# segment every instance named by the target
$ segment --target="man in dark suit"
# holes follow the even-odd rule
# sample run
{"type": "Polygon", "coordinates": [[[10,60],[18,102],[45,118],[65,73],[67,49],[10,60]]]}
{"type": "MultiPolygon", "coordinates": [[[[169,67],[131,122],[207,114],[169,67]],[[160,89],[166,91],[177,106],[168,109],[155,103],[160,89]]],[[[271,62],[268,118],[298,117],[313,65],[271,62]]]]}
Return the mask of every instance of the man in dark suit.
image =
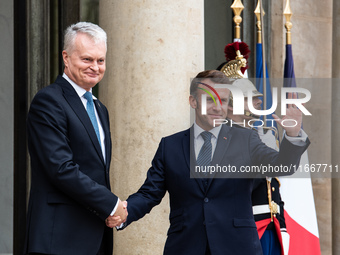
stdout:
{"type": "Polygon", "coordinates": [[[59,76],[54,83],[39,91],[32,101],[27,121],[28,139],[28,145],[31,158],[31,187],[27,218],[25,254],[61,254],[65,255],[86,254],[92,255],[99,254],[112,255],[112,230],[106,226],[105,222],[109,217],[118,224],[125,221],[127,215],[126,204],[110,191],[109,171],[111,156],[111,142],[108,111],[104,105],[92,95],[92,89],[103,77],[105,71],[106,43],[106,32],[98,26],[88,22],[80,22],[71,26],[66,30],[62,55],[65,67],[63,76],[59,76]]]}
{"type": "MultiPolygon", "coordinates": [[[[137,192],[128,198],[128,217],[124,227],[141,218],[155,206],[159,204],[167,190],[170,197],[170,227],[167,233],[168,237],[164,249],[164,254],[171,255],[224,255],[228,254],[237,255],[261,255],[262,251],[253,215],[251,198],[253,179],[247,178],[233,178],[233,173],[228,173],[224,176],[215,174],[215,178],[210,178],[212,174],[197,176],[202,178],[190,178],[196,174],[197,164],[200,169],[204,169],[208,166],[234,166],[239,171],[242,167],[266,165],[270,164],[274,166],[297,164],[301,155],[308,145],[307,141],[301,141],[302,146],[294,145],[285,138],[280,152],[270,149],[261,142],[256,132],[244,129],[232,128],[225,125],[214,126],[214,119],[226,119],[229,96],[229,89],[216,89],[221,101],[211,88],[216,84],[231,84],[230,80],[221,72],[212,70],[199,73],[191,84],[189,100],[191,107],[195,109],[195,123],[191,128],[162,139],[147,175],[145,182],[137,192]],[[206,114],[202,113],[202,95],[207,95],[206,114]],[[207,92],[214,96],[215,102],[207,92]],[[227,176],[232,178],[222,178],[227,176]]],[[[287,111],[287,117],[296,119],[301,125],[302,115],[298,109],[290,107],[287,111]]],[[[288,136],[299,136],[300,126],[286,129],[288,136]]],[[[109,220],[108,225],[112,227],[116,225],[109,220]]]]}

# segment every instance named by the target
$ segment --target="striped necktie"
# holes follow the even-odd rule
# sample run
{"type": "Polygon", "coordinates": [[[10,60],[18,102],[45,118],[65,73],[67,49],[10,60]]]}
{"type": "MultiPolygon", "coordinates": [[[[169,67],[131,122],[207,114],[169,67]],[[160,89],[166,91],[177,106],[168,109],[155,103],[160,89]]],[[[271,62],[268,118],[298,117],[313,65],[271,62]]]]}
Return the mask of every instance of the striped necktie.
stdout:
{"type": "MultiPolygon", "coordinates": [[[[205,170],[207,170],[207,166],[210,166],[211,162],[212,152],[212,148],[211,139],[212,133],[208,132],[209,131],[205,131],[201,133],[202,138],[204,139],[204,143],[201,149],[197,158],[197,166],[200,166],[201,169],[205,167],[205,170]]],[[[202,172],[202,180],[204,188],[206,189],[208,184],[208,179],[206,179],[208,176],[208,172],[202,172]]]]}
{"type": "Polygon", "coordinates": [[[204,143],[199,153],[197,160],[197,165],[202,166],[209,166],[211,162],[212,150],[211,138],[212,134],[210,132],[206,131],[205,131],[201,133],[202,138],[203,136],[204,142],[204,143]]]}

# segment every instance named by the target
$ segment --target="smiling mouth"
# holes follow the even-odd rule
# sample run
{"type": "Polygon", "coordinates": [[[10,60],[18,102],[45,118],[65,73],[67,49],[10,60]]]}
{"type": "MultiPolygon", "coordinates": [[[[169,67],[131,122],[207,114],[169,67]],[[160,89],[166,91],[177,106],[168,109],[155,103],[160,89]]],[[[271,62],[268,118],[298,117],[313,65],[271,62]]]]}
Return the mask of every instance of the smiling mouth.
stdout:
{"type": "Polygon", "coordinates": [[[91,77],[96,77],[100,74],[92,73],[87,73],[85,74],[91,77]]]}
{"type": "Polygon", "coordinates": [[[209,114],[209,116],[211,116],[215,118],[222,118],[222,116],[220,115],[209,114]]]}

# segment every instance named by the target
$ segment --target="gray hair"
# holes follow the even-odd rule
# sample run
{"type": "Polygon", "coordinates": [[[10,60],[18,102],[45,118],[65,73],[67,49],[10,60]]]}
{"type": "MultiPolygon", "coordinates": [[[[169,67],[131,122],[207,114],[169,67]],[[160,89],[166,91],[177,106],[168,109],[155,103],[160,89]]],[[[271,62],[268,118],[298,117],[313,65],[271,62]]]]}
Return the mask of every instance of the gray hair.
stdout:
{"type": "Polygon", "coordinates": [[[64,41],[64,47],[63,49],[68,52],[72,50],[74,43],[76,37],[78,33],[82,33],[87,35],[92,39],[94,40],[95,44],[103,42],[105,43],[105,48],[107,48],[107,37],[106,33],[102,28],[95,24],[88,22],[79,22],[70,26],[65,30],[64,41]]]}

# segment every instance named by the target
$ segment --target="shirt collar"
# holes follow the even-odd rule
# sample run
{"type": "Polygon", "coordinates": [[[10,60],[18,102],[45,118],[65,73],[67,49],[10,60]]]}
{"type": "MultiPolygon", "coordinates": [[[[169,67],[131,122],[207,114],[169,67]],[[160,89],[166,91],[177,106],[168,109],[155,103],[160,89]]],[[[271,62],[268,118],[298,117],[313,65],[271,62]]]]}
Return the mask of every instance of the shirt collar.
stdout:
{"type": "MultiPolygon", "coordinates": [[[[79,97],[83,97],[83,96],[86,92],[86,90],[78,85],[73,81],[64,73],[63,73],[62,77],[68,81],[72,86],[75,90],[79,97]]],[[[92,94],[93,99],[96,100],[98,99],[92,94]]],[[[92,92],[92,87],[89,92],[93,93],[92,92]]]]}
{"type": "MultiPolygon", "coordinates": [[[[199,127],[195,121],[194,123],[194,138],[197,139],[200,134],[206,130],[202,129],[200,126],[199,127]]],[[[222,125],[219,125],[219,126],[212,128],[214,129],[212,129],[208,131],[213,134],[215,138],[217,138],[222,127],[222,125]]]]}

